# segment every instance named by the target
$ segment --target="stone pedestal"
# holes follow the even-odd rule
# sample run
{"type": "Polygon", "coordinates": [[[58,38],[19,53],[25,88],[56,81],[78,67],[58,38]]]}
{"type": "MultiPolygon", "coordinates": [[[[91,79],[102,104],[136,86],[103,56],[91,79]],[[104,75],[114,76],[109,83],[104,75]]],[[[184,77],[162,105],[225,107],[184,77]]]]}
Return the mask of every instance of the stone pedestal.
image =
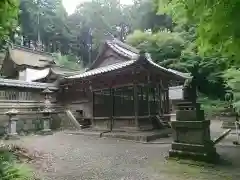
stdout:
{"type": "Polygon", "coordinates": [[[177,107],[176,116],[176,121],[172,121],[172,126],[174,133],[173,137],[174,141],[172,144],[172,148],[169,152],[169,156],[172,157],[188,158],[188,159],[208,161],[215,161],[218,157],[216,150],[210,136],[210,120],[205,120],[204,115],[204,111],[200,109],[200,105],[196,103],[194,105],[193,103],[184,101],[185,102],[178,103],[177,107]]]}
{"type": "Polygon", "coordinates": [[[236,114],[230,113],[232,114],[224,114],[219,117],[219,118],[222,122],[222,128],[227,129],[233,129],[237,128],[235,126],[236,119],[237,121],[236,114]]]}
{"type": "Polygon", "coordinates": [[[53,133],[50,128],[50,123],[51,117],[49,113],[44,113],[42,118],[41,119],[41,124],[42,130],[40,131],[42,135],[52,135],[53,133]]]}
{"type": "Polygon", "coordinates": [[[17,134],[16,128],[17,130],[17,121],[18,121],[17,117],[13,116],[9,116],[8,130],[7,133],[6,139],[11,139],[16,140],[14,139],[19,139],[18,132],[17,134]]]}
{"type": "Polygon", "coordinates": [[[41,112],[43,116],[40,121],[41,121],[41,128],[42,128],[40,132],[41,132],[42,135],[51,135],[53,134],[50,128],[51,114],[53,113],[53,109],[52,111],[51,107],[50,94],[53,92],[48,88],[46,88],[42,93],[45,95],[44,108],[41,112]]]}

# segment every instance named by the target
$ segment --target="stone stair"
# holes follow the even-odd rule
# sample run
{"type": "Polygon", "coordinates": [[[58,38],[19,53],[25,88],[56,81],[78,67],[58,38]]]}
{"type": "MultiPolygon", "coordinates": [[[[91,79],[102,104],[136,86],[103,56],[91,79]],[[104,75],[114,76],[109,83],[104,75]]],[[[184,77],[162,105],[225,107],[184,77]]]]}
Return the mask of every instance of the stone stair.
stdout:
{"type": "Polygon", "coordinates": [[[69,109],[68,109],[64,111],[69,120],[76,128],[77,129],[82,129],[82,126],[81,125],[77,120],[73,114],[69,109]]]}

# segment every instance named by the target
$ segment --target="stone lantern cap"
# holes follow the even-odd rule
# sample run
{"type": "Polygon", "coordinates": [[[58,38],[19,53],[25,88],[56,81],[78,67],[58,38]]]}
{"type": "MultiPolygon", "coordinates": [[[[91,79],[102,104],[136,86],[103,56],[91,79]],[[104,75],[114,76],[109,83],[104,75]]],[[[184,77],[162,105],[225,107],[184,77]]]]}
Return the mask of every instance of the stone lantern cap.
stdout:
{"type": "Polygon", "coordinates": [[[10,110],[5,113],[5,114],[11,116],[12,115],[16,115],[20,112],[16,109],[14,108],[10,110]]]}
{"type": "Polygon", "coordinates": [[[50,94],[54,92],[52,91],[51,91],[48,87],[41,92],[44,94],[50,94]]]}

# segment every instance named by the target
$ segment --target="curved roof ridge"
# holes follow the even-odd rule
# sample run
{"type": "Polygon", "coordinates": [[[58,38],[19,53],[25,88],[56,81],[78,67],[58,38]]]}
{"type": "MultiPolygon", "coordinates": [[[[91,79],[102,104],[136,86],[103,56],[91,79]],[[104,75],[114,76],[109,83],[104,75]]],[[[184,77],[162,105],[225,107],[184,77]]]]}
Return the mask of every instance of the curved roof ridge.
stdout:
{"type": "Polygon", "coordinates": [[[9,48],[8,51],[9,56],[12,61],[14,61],[15,64],[20,66],[22,65],[31,66],[29,67],[34,67],[43,68],[52,64],[55,63],[53,56],[45,55],[47,54],[36,53],[35,51],[31,51],[23,48],[9,48]]]}
{"type": "Polygon", "coordinates": [[[128,50],[133,52],[134,53],[138,54],[140,51],[136,48],[128,44],[121,41],[116,38],[115,38],[111,41],[114,42],[120,46],[128,50]]]}
{"type": "Polygon", "coordinates": [[[137,61],[138,60],[131,60],[129,61],[128,61],[117,63],[102,67],[97,68],[81,73],[80,74],[67,77],[67,79],[71,79],[82,78],[95,75],[104,73],[119,69],[121,69],[122,68],[130,65],[137,61]]]}

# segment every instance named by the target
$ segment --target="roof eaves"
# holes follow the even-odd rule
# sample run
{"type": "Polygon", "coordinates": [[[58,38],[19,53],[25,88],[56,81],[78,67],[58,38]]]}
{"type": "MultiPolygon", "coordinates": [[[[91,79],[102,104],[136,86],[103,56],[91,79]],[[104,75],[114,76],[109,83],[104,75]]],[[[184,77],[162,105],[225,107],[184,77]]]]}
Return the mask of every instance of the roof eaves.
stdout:
{"type": "Polygon", "coordinates": [[[27,88],[42,89],[49,88],[51,90],[58,90],[58,88],[55,84],[51,83],[46,83],[30,82],[18,80],[6,79],[0,79],[0,86],[17,87],[27,88]]]}
{"type": "Polygon", "coordinates": [[[134,58],[140,54],[137,52],[132,51],[125,47],[126,46],[119,45],[119,43],[117,43],[114,41],[107,41],[108,46],[117,53],[129,59],[136,59],[134,58]]]}
{"type": "Polygon", "coordinates": [[[186,79],[191,78],[185,75],[185,74],[175,70],[166,68],[163,67],[154,62],[151,58],[151,55],[149,53],[145,53],[146,58],[149,63],[158,68],[168,73],[172,74],[181,78],[186,79]]]}
{"type": "Polygon", "coordinates": [[[52,54],[40,51],[32,50],[32,49],[20,46],[15,46],[13,47],[9,47],[8,50],[9,57],[13,60],[15,64],[21,66],[25,66],[37,68],[42,68],[48,66],[52,64],[56,64],[55,60],[52,54]],[[43,66],[40,66],[36,64],[35,65],[31,65],[23,63],[20,64],[16,62],[12,56],[12,54],[15,49],[18,50],[24,51],[25,52],[34,54],[39,55],[45,57],[44,59],[38,59],[38,61],[45,61],[49,63],[43,66]],[[49,57],[52,60],[48,60],[49,57]]]}
{"type": "Polygon", "coordinates": [[[133,52],[131,53],[139,54],[140,52],[138,49],[123,42],[115,38],[114,39],[112,42],[116,43],[117,45],[127,50],[133,52]]]}
{"type": "Polygon", "coordinates": [[[130,60],[132,61],[127,61],[119,63],[114,64],[107,66],[102,67],[90,70],[80,74],[72,76],[67,77],[67,79],[72,79],[83,78],[92,76],[105,73],[120,69],[121,69],[130,65],[134,63],[135,62],[137,61],[135,60],[130,60]]]}

